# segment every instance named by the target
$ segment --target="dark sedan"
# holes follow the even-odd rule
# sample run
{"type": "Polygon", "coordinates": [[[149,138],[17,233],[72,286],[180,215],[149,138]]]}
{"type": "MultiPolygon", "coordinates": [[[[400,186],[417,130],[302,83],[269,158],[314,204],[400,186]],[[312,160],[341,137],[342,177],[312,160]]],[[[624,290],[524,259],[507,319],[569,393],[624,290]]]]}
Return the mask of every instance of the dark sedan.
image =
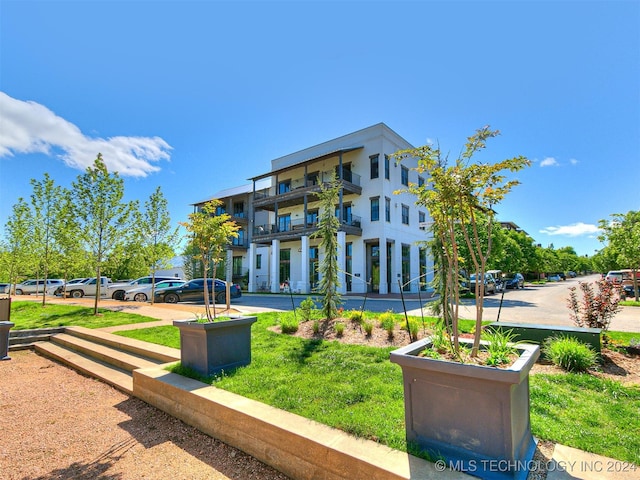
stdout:
{"type": "Polygon", "coordinates": [[[524,278],[522,274],[518,273],[511,273],[513,274],[508,274],[504,276],[505,287],[508,289],[517,289],[524,288],[524,278]]]}
{"type": "MultiPolygon", "coordinates": [[[[204,279],[201,278],[192,280],[180,286],[164,288],[155,292],[155,302],[175,303],[189,301],[201,302],[204,301],[204,279]]],[[[212,293],[212,289],[213,279],[207,279],[209,290],[209,294],[211,299],[215,298],[215,303],[226,303],[226,286],[224,281],[217,279],[215,281],[215,297],[212,293]]],[[[231,298],[239,298],[242,294],[240,286],[233,283],[230,287],[231,298]]]]}

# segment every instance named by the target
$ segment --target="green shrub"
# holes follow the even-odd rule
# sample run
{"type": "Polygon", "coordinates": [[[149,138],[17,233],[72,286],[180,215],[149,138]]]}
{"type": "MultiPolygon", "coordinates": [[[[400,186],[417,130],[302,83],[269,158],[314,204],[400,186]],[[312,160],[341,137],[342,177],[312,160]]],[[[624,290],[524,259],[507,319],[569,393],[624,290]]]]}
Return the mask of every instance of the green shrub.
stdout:
{"type": "Polygon", "coordinates": [[[418,333],[420,329],[420,326],[418,321],[414,319],[410,319],[408,323],[409,323],[409,332],[412,339],[417,339],[418,333]]]}
{"type": "Polygon", "coordinates": [[[566,336],[548,338],[544,343],[543,350],[546,356],[556,365],[570,372],[583,372],[594,366],[597,360],[597,354],[592,350],[591,346],[581,342],[574,338],[566,336]]]}
{"type": "Polygon", "coordinates": [[[374,325],[372,322],[364,320],[363,327],[367,336],[371,336],[373,331],[374,325]]]}
{"type": "Polygon", "coordinates": [[[503,331],[497,330],[499,331],[484,331],[482,334],[482,338],[488,342],[486,349],[488,356],[485,364],[495,366],[509,363],[510,357],[518,352],[518,351],[514,343],[514,335],[511,330],[503,331]]]}
{"type": "Polygon", "coordinates": [[[378,319],[379,321],[380,327],[387,331],[389,339],[393,338],[395,325],[395,321],[393,313],[389,311],[380,314],[378,319]]]}
{"type": "Polygon", "coordinates": [[[299,322],[293,317],[286,316],[280,319],[280,324],[282,333],[293,333],[297,331],[299,327],[299,322]]]}
{"type": "Polygon", "coordinates": [[[318,319],[314,320],[312,329],[314,334],[318,334],[320,330],[320,323],[318,319]]]}
{"type": "Polygon", "coordinates": [[[356,324],[361,325],[364,319],[363,313],[359,310],[352,310],[347,314],[347,318],[352,322],[356,324]]]}
{"type": "Polygon", "coordinates": [[[303,320],[303,321],[307,321],[311,320],[313,313],[316,309],[316,306],[313,300],[309,297],[301,302],[298,308],[298,311],[303,320]]]}
{"type": "Polygon", "coordinates": [[[336,322],[334,326],[334,328],[338,337],[342,337],[345,327],[344,323],[340,322],[336,322]]]}

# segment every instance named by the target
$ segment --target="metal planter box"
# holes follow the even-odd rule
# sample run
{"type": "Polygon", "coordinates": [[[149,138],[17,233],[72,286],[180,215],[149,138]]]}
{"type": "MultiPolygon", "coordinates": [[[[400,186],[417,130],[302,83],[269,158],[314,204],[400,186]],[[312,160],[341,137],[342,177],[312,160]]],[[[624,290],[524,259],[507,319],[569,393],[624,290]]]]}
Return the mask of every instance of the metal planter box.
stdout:
{"type": "Polygon", "coordinates": [[[215,374],[224,370],[228,370],[251,363],[251,326],[258,319],[254,317],[240,317],[217,322],[200,323],[192,320],[176,320],[172,324],[180,329],[181,364],[185,366],[192,368],[199,373],[206,376],[215,374]]]}
{"type": "MultiPolygon", "coordinates": [[[[390,360],[401,366],[403,372],[405,407],[406,438],[409,443],[414,444],[430,454],[434,460],[444,459],[449,467],[483,478],[526,479],[536,447],[536,443],[531,433],[529,407],[529,372],[540,354],[538,345],[517,345],[521,353],[515,364],[505,369],[487,366],[465,364],[416,356],[432,341],[426,338],[390,353],[390,360]]],[[[461,338],[460,343],[468,341],[461,338]]]]}

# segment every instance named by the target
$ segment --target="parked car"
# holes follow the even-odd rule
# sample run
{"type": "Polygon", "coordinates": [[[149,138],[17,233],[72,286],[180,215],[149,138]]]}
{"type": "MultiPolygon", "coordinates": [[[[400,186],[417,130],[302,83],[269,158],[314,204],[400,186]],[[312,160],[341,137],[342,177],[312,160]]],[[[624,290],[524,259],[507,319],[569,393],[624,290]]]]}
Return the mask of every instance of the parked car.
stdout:
{"type": "Polygon", "coordinates": [[[574,271],[569,271],[568,274],[570,278],[575,278],[577,277],[577,273],[574,271]]]}
{"type": "MultiPolygon", "coordinates": [[[[631,284],[627,284],[622,286],[622,294],[623,292],[625,298],[635,298],[634,286],[631,284]]],[[[640,283],[638,287],[640,290],[640,283]]]]}
{"type": "Polygon", "coordinates": [[[504,277],[505,287],[507,289],[517,289],[524,288],[524,283],[525,281],[523,275],[519,273],[509,273],[504,277]]]}
{"type": "MultiPolygon", "coordinates": [[[[155,302],[176,303],[186,301],[204,301],[204,278],[192,280],[180,286],[166,288],[155,292],[155,302]]],[[[213,279],[207,279],[211,299],[215,299],[215,303],[226,303],[226,284],[221,280],[215,278],[215,297],[212,291],[213,279]]],[[[241,296],[241,291],[240,286],[236,284],[232,284],[230,290],[231,298],[237,298],[241,296]]]]}
{"type": "MultiPolygon", "coordinates": [[[[153,276],[145,276],[137,279],[125,282],[115,282],[108,286],[108,294],[106,295],[116,300],[124,300],[125,293],[130,289],[140,286],[150,286],[154,280],[153,276]]],[[[155,282],[166,280],[182,280],[178,278],[169,276],[156,276],[155,278],[155,282]]]]}
{"type": "Polygon", "coordinates": [[[32,294],[39,294],[46,293],[46,291],[52,287],[57,287],[64,284],[64,281],[61,279],[47,279],[46,283],[44,279],[30,279],[15,285],[15,295],[32,294]]]}
{"type": "Polygon", "coordinates": [[[0,294],[3,293],[10,293],[10,288],[11,284],[9,283],[0,283],[0,294]]]}
{"type": "MultiPolygon", "coordinates": [[[[488,273],[485,273],[484,284],[484,295],[492,294],[496,294],[497,290],[496,282],[492,274],[488,273]]],[[[474,293],[475,291],[477,281],[476,280],[476,274],[472,274],[470,277],[469,287],[471,292],[474,293]]]]}
{"type": "MultiPolygon", "coordinates": [[[[124,300],[128,301],[147,302],[151,295],[152,284],[141,286],[127,290],[124,295],[124,300]]],[[[163,280],[155,283],[154,287],[155,289],[154,293],[158,293],[158,290],[170,287],[178,287],[183,285],[187,282],[184,280],[176,279],[174,280],[163,280]]]]}
{"type": "Polygon", "coordinates": [[[505,288],[503,277],[503,272],[500,270],[489,270],[486,272],[490,274],[493,276],[496,283],[496,291],[499,292],[503,291],[505,288]]]}
{"type": "Polygon", "coordinates": [[[552,274],[548,274],[547,277],[547,281],[550,282],[559,282],[562,280],[560,276],[558,274],[554,273],[552,274]]]}
{"type": "Polygon", "coordinates": [[[90,278],[85,277],[83,278],[75,278],[66,282],[66,284],[58,285],[47,288],[47,294],[52,295],[61,296],[64,290],[65,286],[70,286],[83,283],[90,278]]]}

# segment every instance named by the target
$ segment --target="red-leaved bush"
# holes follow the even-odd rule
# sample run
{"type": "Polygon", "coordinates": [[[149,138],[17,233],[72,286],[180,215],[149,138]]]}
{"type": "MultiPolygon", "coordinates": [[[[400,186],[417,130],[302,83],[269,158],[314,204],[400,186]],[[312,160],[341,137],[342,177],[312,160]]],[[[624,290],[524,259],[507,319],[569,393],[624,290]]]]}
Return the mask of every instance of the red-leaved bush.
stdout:
{"type": "Polygon", "coordinates": [[[579,299],[574,286],[570,288],[570,296],[567,302],[567,305],[571,311],[571,317],[575,324],[580,327],[599,328],[606,332],[614,315],[621,310],[619,303],[621,300],[620,288],[604,280],[600,280],[592,283],[597,287],[597,292],[594,291],[594,286],[587,282],[579,282],[579,286],[583,297],[579,299]]]}

